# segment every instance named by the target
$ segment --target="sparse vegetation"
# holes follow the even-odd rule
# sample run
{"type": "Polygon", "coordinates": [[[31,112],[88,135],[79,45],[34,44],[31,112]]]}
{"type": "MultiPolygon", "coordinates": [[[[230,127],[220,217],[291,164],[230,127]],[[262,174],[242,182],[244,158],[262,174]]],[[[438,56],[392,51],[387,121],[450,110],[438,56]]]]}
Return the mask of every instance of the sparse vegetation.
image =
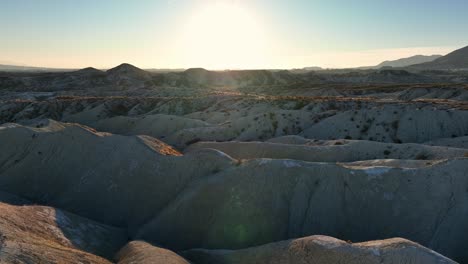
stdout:
{"type": "MultiPolygon", "coordinates": [[[[400,203],[406,188],[395,188],[402,180],[413,188],[419,188],[421,178],[430,178],[427,187],[440,193],[441,197],[451,197],[450,189],[437,189],[439,173],[462,173],[443,166],[457,163],[457,169],[465,168],[457,145],[466,145],[457,137],[468,133],[468,128],[464,125],[466,104],[458,99],[438,100],[429,97],[442,89],[428,84],[408,85],[335,83],[323,85],[319,78],[313,87],[299,83],[292,85],[270,72],[263,78],[256,76],[258,71],[225,71],[220,74],[202,70],[188,72],[195,75],[196,85],[182,73],[161,74],[142,85],[154,84],[155,88],[134,88],[127,82],[117,90],[111,87],[97,91],[91,97],[73,96],[74,91],[57,91],[57,94],[72,94],[61,98],[48,96],[40,100],[18,100],[3,103],[0,118],[2,122],[16,121],[26,123],[46,117],[71,122],[81,122],[97,130],[64,123],[48,125],[34,121],[31,126],[10,134],[19,142],[18,149],[4,146],[5,160],[0,160],[4,177],[24,175],[24,183],[53,182],[60,185],[62,198],[72,193],[80,198],[77,202],[91,214],[101,214],[97,219],[109,219],[102,212],[112,210],[115,206],[104,201],[116,201],[111,195],[125,189],[121,204],[130,204],[132,208],[115,214],[125,227],[129,222],[152,224],[152,215],[158,216],[157,232],[158,238],[163,239],[180,230],[199,230],[200,237],[192,240],[215,244],[226,234],[242,235],[242,239],[249,240],[253,230],[264,225],[247,215],[253,203],[268,215],[282,215],[288,210],[304,214],[303,203],[289,203],[279,209],[264,203],[276,199],[283,186],[288,189],[280,198],[292,202],[298,197],[313,197],[324,190],[339,196],[336,200],[352,208],[362,208],[351,199],[353,192],[378,184],[392,184],[378,192],[361,192],[371,208],[387,208],[372,203],[382,202],[386,205],[396,203],[407,211],[416,210],[415,215],[425,215],[419,220],[427,227],[438,221],[439,215],[423,212],[418,202],[427,199],[420,190],[414,189],[414,203],[400,203]],[[221,215],[218,225],[226,230],[208,242],[204,241],[208,226],[191,226],[192,221],[172,221],[171,214],[175,212],[180,219],[192,219],[191,210],[206,204],[217,215],[221,215]],[[85,207],[90,203],[79,194],[96,191],[104,197],[102,211],[85,207]],[[221,221],[232,214],[242,220],[252,218],[254,222],[240,221],[246,226],[234,227],[221,221]],[[88,162],[95,150],[101,155],[95,159],[113,163],[108,166],[85,167],[88,162]],[[420,101],[397,99],[405,96],[414,97],[411,90],[422,86],[420,101]],[[62,164],[72,164],[82,162],[63,176],[64,167],[56,170],[62,164]],[[63,143],[57,148],[53,140],[59,137],[70,141],[71,147],[63,143]],[[443,148],[420,144],[432,141],[434,145],[446,143],[453,147],[443,148]],[[333,183],[340,182],[344,185],[322,184],[321,180],[331,178],[333,183]],[[71,133],[52,132],[72,125],[71,133]],[[415,115],[416,108],[421,106],[431,115],[426,117],[422,111],[415,115]],[[106,181],[95,180],[89,171],[94,171],[106,181]],[[406,127],[412,117],[417,130],[406,127]],[[229,74],[229,85],[223,85],[223,76],[229,74]],[[60,177],[75,176],[67,187],[68,182],[60,177]],[[243,82],[243,92],[238,92],[237,83],[243,82]],[[60,150],[61,158],[54,157],[55,150],[60,150]],[[219,212],[217,208],[229,208],[228,212],[219,212]],[[33,172],[23,164],[33,164],[33,172]],[[386,167],[411,168],[390,170],[386,167]],[[140,212],[144,219],[134,219],[140,212]],[[450,159],[445,163],[435,162],[443,159],[450,159]],[[270,86],[272,81],[278,81],[278,85],[270,86]],[[229,158],[212,149],[226,153],[229,158]],[[195,152],[201,148],[210,151],[195,152]],[[114,174],[114,168],[123,172],[114,174]],[[417,163],[413,159],[428,161],[417,163]],[[397,145],[403,142],[412,144],[397,145]]],[[[34,188],[40,202],[49,202],[50,195],[34,188]]],[[[197,223],[210,222],[208,215],[197,212],[197,223]]],[[[416,231],[429,238],[435,232],[414,226],[416,231]]],[[[445,203],[435,203],[434,212],[446,212],[445,203]]],[[[271,229],[278,230],[288,225],[280,216],[278,224],[271,229]]],[[[348,78],[370,78],[366,70],[348,78]]],[[[0,136],[13,128],[0,129],[0,136]]],[[[461,155],[468,158],[468,152],[461,151],[461,155]]],[[[328,72],[335,78],[346,78],[328,72]]],[[[24,186],[26,194],[33,190],[24,186]]],[[[288,78],[298,77],[285,72],[288,78]]],[[[386,72],[392,79],[395,72],[386,72]]],[[[242,246],[254,245],[253,240],[242,246]]],[[[3,140],[1,144],[10,144],[9,140],[3,140]]],[[[459,195],[453,201],[462,201],[459,195]]],[[[140,232],[149,236],[152,232],[140,232]]],[[[397,235],[399,230],[390,230],[397,235]]]]}
{"type": "Polygon", "coordinates": [[[416,155],[415,159],[418,160],[428,160],[429,158],[429,156],[425,153],[418,153],[420,154],[416,155]]]}

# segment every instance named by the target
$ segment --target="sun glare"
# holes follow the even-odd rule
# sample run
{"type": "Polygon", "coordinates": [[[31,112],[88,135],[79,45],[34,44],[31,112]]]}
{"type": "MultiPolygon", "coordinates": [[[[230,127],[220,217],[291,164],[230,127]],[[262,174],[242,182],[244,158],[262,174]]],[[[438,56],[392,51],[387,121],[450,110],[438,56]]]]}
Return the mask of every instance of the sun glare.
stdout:
{"type": "Polygon", "coordinates": [[[195,67],[202,67],[214,69],[256,68],[263,64],[266,52],[267,46],[262,28],[258,19],[243,6],[233,3],[215,3],[202,7],[195,11],[188,20],[184,29],[182,45],[184,52],[185,64],[195,67]]]}

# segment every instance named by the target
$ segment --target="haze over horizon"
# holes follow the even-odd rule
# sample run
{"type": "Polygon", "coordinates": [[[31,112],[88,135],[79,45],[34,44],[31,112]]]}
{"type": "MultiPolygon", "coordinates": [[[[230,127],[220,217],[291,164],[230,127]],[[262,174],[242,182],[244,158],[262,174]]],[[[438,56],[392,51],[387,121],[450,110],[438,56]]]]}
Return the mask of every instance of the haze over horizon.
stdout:
{"type": "Polygon", "coordinates": [[[460,0],[438,1],[410,1],[397,0],[391,2],[359,0],[352,3],[341,1],[319,1],[213,0],[118,1],[104,0],[99,2],[88,0],[77,2],[69,0],[46,0],[42,1],[26,0],[5,0],[0,3],[0,23],[8,26],[0,28],[0,32],[5,38],[0,44],[0,60],[22,65],[61,68],[81,68],[91,66],[98,68],[110,68],[126,61],[141,68],[186,68],[201,67],[209,69],[249,69],[298,68],[312,66],[328,68],[342,68],[375,65],[383,61],[418,55],[446,54],[454,50],[468,45],[468,17],[464,14],[468,7],[468,3],[460,0]]]}

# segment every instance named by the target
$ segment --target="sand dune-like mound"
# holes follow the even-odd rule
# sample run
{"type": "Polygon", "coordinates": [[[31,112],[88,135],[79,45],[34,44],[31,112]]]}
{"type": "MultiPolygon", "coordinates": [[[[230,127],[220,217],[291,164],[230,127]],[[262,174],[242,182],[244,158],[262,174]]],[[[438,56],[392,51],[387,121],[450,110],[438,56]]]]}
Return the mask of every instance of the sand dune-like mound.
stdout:
{"type": "Polygon", "coordinates": [[[274,159],[289,159],[319,162],[345,162],[376,159],[404,159],[415,160],[442,159],[459,157],[463,157],[468,154],[466,149],[430,146],[418,144],[403,144],[383,143],[367,141],[355,141],[351,140],[333,141],[332,145],[314,145],[313,141],[309,140],[305,145],[264,142],[199,142],[191,145],[184,151],[188,152],[192,150],[205,149],[215,149],[223,152],[234,158],[239,159],[271,158],[274,159]]]}
{"type": "Polygon", "coordinates": [[[15,199],[10,195],[1,193],[0,198],[0,243],[0,262],[5,263],[110,263],[114,253],[124,244],[127,238],[124,230],[110,227],[67,212],[49,207],[28,204],[24,205],[9,205],[3,201],[14,202],[21,204],[26,201],[15,199]]]}
{"type": "Polygon", "coordinates": [[[337,263],[358,264],[396,264],[400,263],[415,264],[423,263],[428,264],[456,263],[455,262],[437,253],[418,244],[404,239],[398,238],[360,243],[350,243],[326,236],[311,236],[303,238],[278,242],[251,248],[240,250],[213,250],[195,249],[183,253],[196,263],[215,264],[242,264],[246,263],[267,264],[333,264],[337,263]]]}
{"type": "Polygon", "coordinates": [[[133,241],[129,243],[119,251],[115,258],[118,264],[130,264],[134,263],[143,264],[189,264],[189,262],[170,250],[165,249],[156,247],[143,241],[133,241]]]}

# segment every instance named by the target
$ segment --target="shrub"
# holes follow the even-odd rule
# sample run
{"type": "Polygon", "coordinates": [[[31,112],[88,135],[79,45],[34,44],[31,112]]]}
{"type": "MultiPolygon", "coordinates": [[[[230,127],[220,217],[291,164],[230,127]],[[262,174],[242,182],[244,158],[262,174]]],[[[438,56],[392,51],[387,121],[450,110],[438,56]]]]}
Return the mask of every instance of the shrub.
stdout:
{"type": "Polygon", "coordinates": [[[418,160],[425,160],[429,159],[428,155],[424,153],[421,153],[419,154],[415,157],[417,161],[418,160]]]}
{"type": "Polygon", "coordinates": [[[306,106],[308,104],[304,101],[298,101],[300,102],[296,102],[296,104],[294,108],[294,110],[299,110],[306,106]]]}
{"type": "Polygon", "coordinates": [[[361,130],[362,133],[365,133],[369,130],[370,126],[368,125],[364,125],[361,130]]]}

